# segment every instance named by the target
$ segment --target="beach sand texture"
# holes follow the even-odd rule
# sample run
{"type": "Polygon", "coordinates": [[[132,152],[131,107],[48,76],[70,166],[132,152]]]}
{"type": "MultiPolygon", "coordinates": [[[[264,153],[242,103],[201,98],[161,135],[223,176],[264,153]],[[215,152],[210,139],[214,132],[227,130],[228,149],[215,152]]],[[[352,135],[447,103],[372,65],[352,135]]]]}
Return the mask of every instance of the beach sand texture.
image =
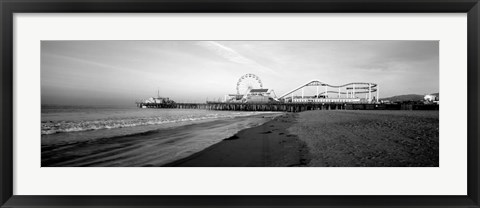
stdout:
{"type": "Polygon", "coordinates": [[[71,144],[42,145],[42,166],[109,166],[136,167],[140,166],[229,167],[365,167],[439,167],[439,111],[357,111],[323,110],[321,111],[307,111],[299,113],[286,113],[280,116],[254,116],[208,122],[126,136],[79,142],[71,144]],[[198,143],[194,149],[185,146],[191,146],[192,142],[198,143]],[[237,133],[234,129],[243,129],[237,133]],[[253,123],[264,123],[258,126],[253,123]]]}
{"type": "Polygon", "coordinates": [[[310,154],[309,166],[321,167],[325,166],[348,167],[366,166],[371,167],[406,167],[410,166],[421,167],[430,166],[439,167],[439,111],[306,111],[298,114],[298,120],[287,130],[292,134],[298,135],[299,139],[307,144],[310,154]]]}

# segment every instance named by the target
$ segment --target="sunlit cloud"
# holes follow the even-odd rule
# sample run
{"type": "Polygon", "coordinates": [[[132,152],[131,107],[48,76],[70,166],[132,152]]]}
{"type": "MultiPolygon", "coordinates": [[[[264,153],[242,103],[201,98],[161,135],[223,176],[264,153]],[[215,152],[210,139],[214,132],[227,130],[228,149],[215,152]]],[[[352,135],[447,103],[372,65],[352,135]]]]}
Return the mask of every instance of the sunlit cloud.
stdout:
{"type": "Polygon", "coordinates": [[[205,48],[210,51],[211,51],[217,55],[232,62],[247,65],[262,72],[266,72],[274,74],[276,74],[276,72],[270,68],[262,65],[253,60],[246,57],[239,53],[233,49],[217,42],[213,41],[200,41],[196,43],[198,45],[205,48]]]}

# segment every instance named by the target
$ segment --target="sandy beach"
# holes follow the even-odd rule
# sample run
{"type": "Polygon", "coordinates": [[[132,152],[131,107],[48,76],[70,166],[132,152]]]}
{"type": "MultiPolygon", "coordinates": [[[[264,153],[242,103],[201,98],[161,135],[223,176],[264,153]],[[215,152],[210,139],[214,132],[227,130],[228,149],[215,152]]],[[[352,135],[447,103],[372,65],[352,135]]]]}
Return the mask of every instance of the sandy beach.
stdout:
{"type": "Polygon", "coordinates": [[[306,111],[299,113],[292,113],[281,116],[260,126],[244,130],[229,138],[189,157],[168,164],[165,166],[206,167],[273,167],[278,166],[282,167],[297,166],[325,167],[329,166],[340,167],[438,167],[439,163],[439,118],[438,111],[306,111]]]}
{"type": "Polygon", "coordinates": [[[311,160],[309,166],[321,167],[325,166],[348,167],[406,167],[410,166],[417,167],[438,167],[439,163],[439,111],[311,111],[300,113],[297,122],[289,128],[290,133],[298,135],[300,139],[308,144],[311,160]]]}
{"type": "Polygon", "coordinates": [[[116,136],[99,139],[57,143],[45,139],[42,145],[42,167],[54,166],[59,167],[85,166],[156,167],[160,166],[175,167],[439,167],[439,111],[367,111],[319,110],[296,113],[268,114],[231,118],[227,118],[121,136],[116,136]]]}

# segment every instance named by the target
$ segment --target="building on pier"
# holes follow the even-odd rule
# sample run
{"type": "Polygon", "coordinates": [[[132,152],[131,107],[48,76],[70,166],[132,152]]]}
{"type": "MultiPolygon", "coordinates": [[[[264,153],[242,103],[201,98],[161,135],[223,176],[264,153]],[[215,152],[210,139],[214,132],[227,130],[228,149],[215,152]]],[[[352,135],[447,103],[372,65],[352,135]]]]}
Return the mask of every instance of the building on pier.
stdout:
{"type": "Polygon", "coordinates": [[[161,104],[165,104],[174,103],[174,101],[167,97],[153,97],[146,99],[141,102],[146,103],[150,103],[161,104]]]}
{"type": "Polygon", "coordinates": [[[137,106],[141,108],[145,108],[153,106],[169,106],[175,104],[175,102],[168,97],[160,97],[159,92],[157,92],[157,97],[149,97],[151,98],[144,99],[138,102],[136,102],[137,106]]]}
{"type": "Polygon", "coordinates": [[[264,89],[263,84],[260,78],[254,74],[244,74],[238,81],[236,86],[237,94],[229,94],[225,96],[224,102],[231,103],[266,103],[273,102],[277,101],[275,93],[272,89],[264,89]]]}
{"type": "Polygon", "coordinates": [[[225,102],[234,103],[265,103],[274,102],[276,101],[275,97],[275,93],[273,90],[269,89],[248,89],[243,95],[233,94],[229,94],[227,98],[223,101],[225,102]]]}
{"type": "Polygon", "coordinates": [[[274,95],[274,91],[270,89],[251,89],[247,95],[246,98],[246,103],[266,103],[273,102],[275,101],[274,97],[271,96],[274,95]]]}
{"type": "Polygon", "coordinates": [[[425,103],[432,103],[439,104],[439,93],[435,93],[433,94],[429,94],[424,96],[425,103]]]}

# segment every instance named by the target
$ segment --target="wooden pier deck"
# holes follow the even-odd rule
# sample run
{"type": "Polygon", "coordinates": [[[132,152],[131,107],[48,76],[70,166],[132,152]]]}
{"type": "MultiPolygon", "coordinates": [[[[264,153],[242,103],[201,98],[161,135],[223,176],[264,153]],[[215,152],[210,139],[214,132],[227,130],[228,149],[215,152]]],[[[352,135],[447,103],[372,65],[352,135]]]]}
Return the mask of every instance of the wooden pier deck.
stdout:
{"type": "Polygon", "coordinates": [[[235,111],[275,111],[296,112],[300,112],[310,110],[439,110],[439,105],[415,104],[380,104],[358,103],[233,103],[211,102],[205,103],[174,103],[170,104],[148,103],[137,103],[137,107],[156,108],[194,109],[218,110],[235,111]]]}

